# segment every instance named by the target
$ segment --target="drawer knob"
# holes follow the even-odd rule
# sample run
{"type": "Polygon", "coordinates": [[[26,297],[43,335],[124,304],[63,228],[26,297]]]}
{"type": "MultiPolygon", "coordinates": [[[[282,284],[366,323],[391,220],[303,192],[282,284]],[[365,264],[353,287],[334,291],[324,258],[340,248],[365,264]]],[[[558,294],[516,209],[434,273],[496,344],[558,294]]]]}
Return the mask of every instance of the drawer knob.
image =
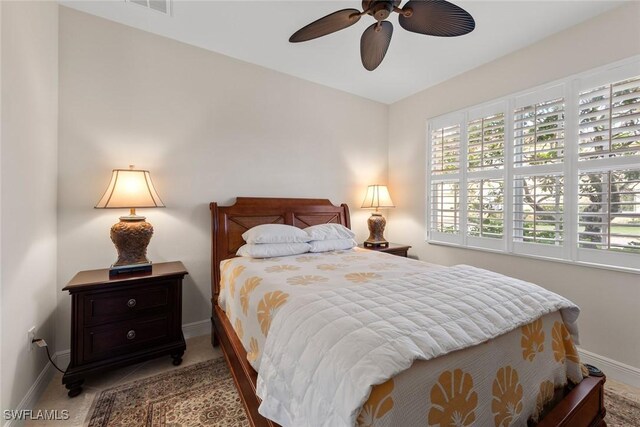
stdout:
{"type": "Polygon", "coordinates": [[[132,340],[136,337],[136,332],[133,330],[129,330],[127,334],[127,339],[132,340]]]}
{"type": "Polygon", "coordinates": [[[128,300],[127,305],[127,306],[131,308],[135,307],[137,303],[136,299],[132,298],[128,300]]]}

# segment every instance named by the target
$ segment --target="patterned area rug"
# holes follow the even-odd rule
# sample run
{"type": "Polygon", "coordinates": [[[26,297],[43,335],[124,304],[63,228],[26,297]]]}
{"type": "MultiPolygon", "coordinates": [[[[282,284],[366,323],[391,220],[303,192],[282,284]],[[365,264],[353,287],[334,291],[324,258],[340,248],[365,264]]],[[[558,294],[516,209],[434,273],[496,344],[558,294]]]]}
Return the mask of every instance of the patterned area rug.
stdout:
{"type": "MultiPolygon", "coordinates": [[[[247,417],[224,358],[218,358],[105,390],[99,396],[89,420],[89,427],[176,426],[212,426],[241,427],[250,426],[247,417]]],[[[605,389],[606,420],[608,427],[619,427],[640,426],[640,397],[607,385],[605,389]]]]}
{"type": "Polygon", "coordinates": [[[216,426],[239,427],[249,426],[249,422],[232,378],[223,358],[218,358],[140,380],[105,390],[98,397],[89,422],[89,427],[178,426],[216,426]]]}
{"type": "Polygon", "coordinates": [[[608,427],[621,427],[640,426],[640,396],[630,394],[612,387],[608,387],[605,382],[605,407],[607,411],[605,418],[608,427]]]}

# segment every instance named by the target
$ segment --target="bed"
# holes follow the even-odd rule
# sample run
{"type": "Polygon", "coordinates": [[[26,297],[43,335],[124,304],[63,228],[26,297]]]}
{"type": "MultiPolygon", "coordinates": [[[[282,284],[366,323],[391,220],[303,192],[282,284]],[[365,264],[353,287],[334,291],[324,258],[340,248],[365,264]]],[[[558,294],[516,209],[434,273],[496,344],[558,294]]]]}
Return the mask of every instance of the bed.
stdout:
{"type": "MultiPolygon", "coordinates": [[[[238,198],[234,205],[223,207],[211,202],[212,226],[212,345],[221,345],[251,422],[255,426],[277,425],[257,413],[260,400],[256,394],[257,374],[255,369],[256,361],[251,344],[261,348],[263,343],[241,340],[242,330],[238,333],[238,317],[226,314],[239,309],[230,306],[225,299],[225,292],[221,292],[220,284],[223,274],[229,274],[230,259],[234,258],[236,250],[244,243],[241,236],[244,231],[259,224],[272,223],[288,224],[302,228],[312,225],[327,223],[337,223],[349,227],[349,213],[347,205],[335,206],[327,200],[309,199],[238,198]],[[226,273],[220,270],[221,263],[228,268],[226,273]]],[[[537,424],[542,426],[569,425],[604,425],[603,378],[587,377],[574,387],[567,387],[554,399],[555,405],[545,405],[542,420],[537,424]]],[[[317,255],[325,258],[319,258],[302,261],[315,263],[315,267],[348,264],[352,254],[317,255]],[[331,256],[338,257],[332,262],[327,261],[331,256]]],[[[367,423],[367,406],[370,413],[376,397],[385,392],[382,386],[375,388],[359,417],[358,425],[386,425],[383,423],[367,423]]],[[[432,368],[445,359],[440,358],[424,362],[416,362],[409,371],[432,368]]],[[[382,266],[382,270],[393,271],[394,257],[386,254],[382,254],[384,259],[375,263],[382,266]],[[390,264],[385,268],[384,263],[390,264]]],[[[393,379],[401,385],[416,376],[406,372],[393,379]]],[[[481,360],[481,353],[475,353],[473,348],[458,357],[481,360]]],[[[270,268],[272,273],[283,272],[282,263],[274,262],[271,268],[265,264],[260,268],[270,268]]],[[[396,396],[398,414],[402,412],[402,400],[396,396]]],[[[300,275],[302,282],[314,279],[300,275]]],[[[387,425],[391,419],[392,413],[386,415],[387,425]]],[[[402,268],[411,269],[411,264],[403,264],[402,268]]],[[[555,320],[545,316],[545,323],[555,320]]],[[[366,258],[366,254],[356,254],[357,257],[366,258]]],[[[378,405],[385,402],[383,397],[378,405]]],[[[507,337],[500,339],[514,339],[507,337]]]]}

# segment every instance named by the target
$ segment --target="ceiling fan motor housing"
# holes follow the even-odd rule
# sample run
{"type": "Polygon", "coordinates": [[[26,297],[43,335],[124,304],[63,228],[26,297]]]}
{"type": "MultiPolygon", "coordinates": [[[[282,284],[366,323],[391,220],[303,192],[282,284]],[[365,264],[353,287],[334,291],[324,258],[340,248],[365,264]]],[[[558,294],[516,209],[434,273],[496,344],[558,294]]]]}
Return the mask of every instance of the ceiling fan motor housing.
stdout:
{"type": "Polygon", "coordinates": [[[401,0],[363,0],[362,5],[364,11],[367,11],[368,14],[372,16],[378,21],[382,21],[388,18],[391,13],[393,12],[394,8],[399,6],[401,0]]]}

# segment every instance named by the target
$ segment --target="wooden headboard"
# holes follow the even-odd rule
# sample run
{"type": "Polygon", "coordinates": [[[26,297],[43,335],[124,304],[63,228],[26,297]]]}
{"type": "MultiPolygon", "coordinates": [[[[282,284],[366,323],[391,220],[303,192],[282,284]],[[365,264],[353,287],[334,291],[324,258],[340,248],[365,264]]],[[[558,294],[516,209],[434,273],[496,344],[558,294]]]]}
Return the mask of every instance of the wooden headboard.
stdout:
{"type": "Polygon", "coordinates": [[[267,198],[260,198],[238,197],[235,204],[228,206],[218,206],[216,202],[209,203],[212,217],[212,283],[211,287],[213,305],[217,303],[219,292],[220,270],[220,262],[226,259],[234,257],[237,250],[245,243],[241,236],[247,230],[257,225],[274,223],[291,225],[301,228],[324,223],[338,223],[350,228],[350,219],[348,206],[344,204],[335,207],[328,199],[267,198]]]}

